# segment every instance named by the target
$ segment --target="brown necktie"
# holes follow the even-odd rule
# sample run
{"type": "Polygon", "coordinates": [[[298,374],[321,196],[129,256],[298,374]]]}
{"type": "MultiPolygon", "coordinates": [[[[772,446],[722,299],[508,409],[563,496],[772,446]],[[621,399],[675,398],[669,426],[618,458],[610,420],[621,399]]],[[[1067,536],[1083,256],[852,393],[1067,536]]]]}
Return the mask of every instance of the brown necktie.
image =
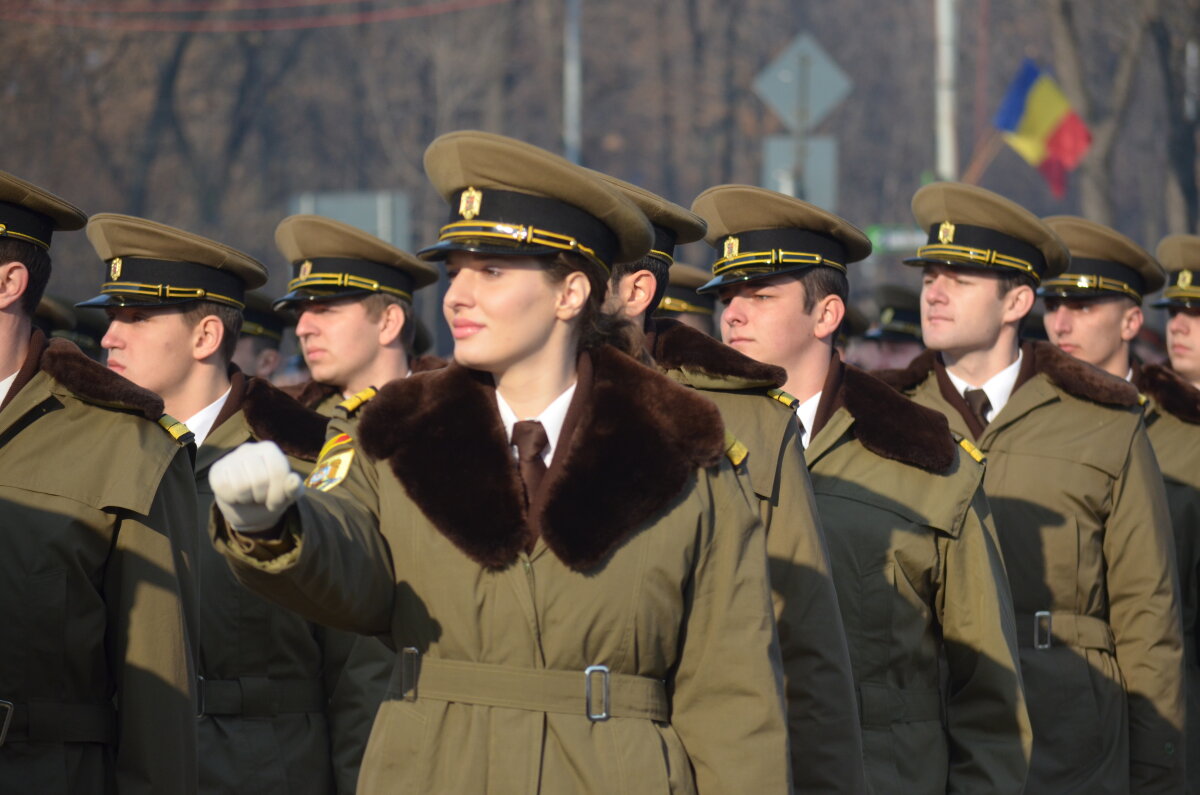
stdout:
{"type": "Polygon", "coordinates": [[[973,413],[979,420],[982,426],[986,427],[988,423],[986,415],[991,410],[991,405],[986,393],[983,389],[979,389],[969,388],[964,393],[964,398],[968,406],[973,413]]]}
{"type": "Polygon", "coordinates": [[[547,469],[541,455],[549,443],[548,437],[544,428],[540,422],[532,420],[524,420],[514,423],[512,434],[512,443],[517,447],[519,472],[525,487],[527,505],[531,505],[547,469]]]}

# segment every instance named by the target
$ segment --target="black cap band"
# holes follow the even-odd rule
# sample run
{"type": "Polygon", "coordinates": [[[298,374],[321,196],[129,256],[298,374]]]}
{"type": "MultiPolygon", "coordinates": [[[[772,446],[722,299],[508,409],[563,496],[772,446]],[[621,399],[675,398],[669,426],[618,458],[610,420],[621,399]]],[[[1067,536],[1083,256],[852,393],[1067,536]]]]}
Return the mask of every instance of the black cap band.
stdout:
{"type": "Polygon", "coordinates": [[[278,315],[247,306],[243,313],[243,324],[241,330],[241,336],[255,336],[267,338],[278,342],[282,340],[285,323],[278,315]]]}
{"type": "Polygon", "coordinates": [[[970,267],[991,268],[999,267],[1015,269],[1037,280],[1047,271],[1047,261],[1039,248],[1007,234],[985,227],[944,222],[930,227],[928,244],[918,249],[917,257],[905,262],[933,261],[970,267]]]}
{"type": "Polygon", "coordinates": [[[288,285],[289,291],[333,291],[360,290],[366,292],[387,292],[400,295],[411,301],[415,286],[415,280],[410,274],[399,268],[372,261],[354,258],[312,258],[293,263],[293,278],[288,285]]]}
{"type": "Polygon", "coordinates": [[[245,283],[236,274],[198,263],[133,257],[116,257],[106,263],[105,281],[101,288],[101,294],[136,298],[163,303],[176,303],[204,300],[230,305],[242,310],[244,306],[245,283]]]}
{"type": "Polygon", "coordinates": [[[56,225],[50,217],[13,203],[0,201],[0,236],[9,237],[31,243],[45,249],[49,249],[52,233],[56,225]]]}
{"type": "Polygon", "coordinates": [[[718,249],[723,255],[713,265],[714,276],[732,270],[761,272],[770,271],[786,271],[806,266],[828,266],[844,271],[847,254],[844,244],[832,237],[808,230],[789,228],[748,231],[726,236],[719,241],[718,249]]]}
{"type": "Polygon", "coordinates": [[[654,234],[654,242],[651,250],[647,255],[662,260],[669,266],[674,263],[674,251],[677,239],[677,234],[674,230],[652,223],[652,227],[654,234]]]}
{"type": "Polygon", "coordinates": [[[884,307],[880,314],[880,325],[869,330],[863,335],[866,339],[889,340],[914,340],[920,342],[922,338],[922,330],[919,310],[906,309],[891,307],[884,307]]]}
{"type": "Polygon", "coordinates": [[[1044,295],[1048,294],[1087,293],[1098,291],[1116,293],[1128,296],[1140,302],[1145,292],[1145,278],[1136,270],[1118,262],[1100,259],[1071,257],[1069,271],[1044,282],[1040,291],[1044,295]]]}
{"type": "Polygon", "coordinates": [[[669,285],[658,307],[662,311],[711,315],[715,314],[716,294],[697,294],[696,288],[676,285],[669,285]]]}

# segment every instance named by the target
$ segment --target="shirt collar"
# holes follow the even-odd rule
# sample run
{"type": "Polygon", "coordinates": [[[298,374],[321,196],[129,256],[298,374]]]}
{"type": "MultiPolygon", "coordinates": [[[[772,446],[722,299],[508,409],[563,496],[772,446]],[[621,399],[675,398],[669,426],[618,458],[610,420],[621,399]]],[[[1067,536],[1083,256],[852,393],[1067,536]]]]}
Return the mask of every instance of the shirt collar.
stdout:
{"type": "MultiPolygon", "coordinates": [[[[528,418],[541,423],[547,435],[548,443],[542,454],[543,461],[548,467],[552,460],[566,417],[568,409],[576,389],[576,383],[572,383],[564,392],[553,401],[536,417],[528,418]]],[[[497,389],[495,395],[500,415],[505,427],[505,432],[511,443],[513,427],[519,419],[497,389]]]]}
{"type": "Polygon", "coordinates": [[[19,373],[19,369],[8,377],[0,380],[0,405],[4,402],[10,389],[11,389],[19,373]]]}
{"type": "Polygon", "coordinates": [[[231,393],[231,387],[215,401],[185,421],[184,425],[192,432],[195,438],[195,444],[198,449],[212,430],[213,424],[231,393]]]}
{"type": "Polygon", "coordinates": [[[980,387],[975,387],[956,375],[947,368],[946,373],[959,394],[964,394],[966,390],[973,388],[982,388],[986,394],[991,408],[983,419],[989,423],[993,417],[998,415],[1011,396],[1018,378],[1023,357],[1023,351],[1018,347],[1018,355],[1015,361],[1007,367],[992,377],[980,387]]]}
{"type": "Polygon", "coordinates": [[[804,448],[808,448],[811,438],[812,432],[823,391],[819,391],[803,402],[799,404],[796,410],[797,418],[801,423],[803,428],[802,439],[802,444],[804,448]]]}

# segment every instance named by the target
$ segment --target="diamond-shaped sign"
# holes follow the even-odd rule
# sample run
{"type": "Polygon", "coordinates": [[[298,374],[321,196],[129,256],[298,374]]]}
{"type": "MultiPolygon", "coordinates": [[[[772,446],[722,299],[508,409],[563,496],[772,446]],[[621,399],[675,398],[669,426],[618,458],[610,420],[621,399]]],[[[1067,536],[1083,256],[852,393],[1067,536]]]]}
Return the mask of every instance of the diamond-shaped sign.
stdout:
{"type": "Polygon", "coordinates": [[[852,88],[852,81],[809,34],[801,34],[770,64],[755,78],[754,91],[781,119],[790,130],[798,132],[810,130],[820,123],[846,96],[852,88]]]}

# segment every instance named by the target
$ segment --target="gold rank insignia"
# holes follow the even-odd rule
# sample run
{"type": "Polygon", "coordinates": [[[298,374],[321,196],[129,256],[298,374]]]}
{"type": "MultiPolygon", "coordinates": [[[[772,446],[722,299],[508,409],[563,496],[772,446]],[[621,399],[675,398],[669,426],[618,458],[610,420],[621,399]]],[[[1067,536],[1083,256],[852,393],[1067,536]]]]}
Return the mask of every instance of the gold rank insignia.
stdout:
{"type": "Polygon", "coordinates": [[[1193,280],[1193,276],[1192,271],[1188,269],[1184,269],[1179,274],[1177,282],[1178,287],[1185,288],[1185,289],[1191,287],[1193,280]]]}
{"type": "Polygon", "coordinates": [[[119,256],[111,260],[109,269],[110,277],[110,281],[116,281],[120,277],[122,270],[122,260],[119,256]]]}
{"type": "Polygon", "coordinates": [[[311,274],[313,266],[312,262],[309,260],[304,260],[299,267],[298,278],[302,279],[306,278],[311,274]]]}
{"type": "Polygon", "coordinates": [[[939,243],[948,244],[953,242],[955,231],[955,225],[948,221],[943,221],[939,227],[938,236],[939,243]]]}
{"type": "Polygon", "coordinates": [[[482,196],[482,192],[473,187],[469,187],[460,195],[459,213],[462,218],[469,221],[477,216],[481,206],[482,196]]]}
{"type": "Polygon", "coordinates": [[[883,310],[880,318],[881,324],[885,326],[889,324],[893,321],[895,313],[894,308],[888,307],[883,310]]]}
{"type": "Polygon", "coordinates": [[[724,241],[723,248],[723,257],[728,258],[736,256],[739,252],[739,242],[738,238],[734,236],[730,236],[724,241]]]}

